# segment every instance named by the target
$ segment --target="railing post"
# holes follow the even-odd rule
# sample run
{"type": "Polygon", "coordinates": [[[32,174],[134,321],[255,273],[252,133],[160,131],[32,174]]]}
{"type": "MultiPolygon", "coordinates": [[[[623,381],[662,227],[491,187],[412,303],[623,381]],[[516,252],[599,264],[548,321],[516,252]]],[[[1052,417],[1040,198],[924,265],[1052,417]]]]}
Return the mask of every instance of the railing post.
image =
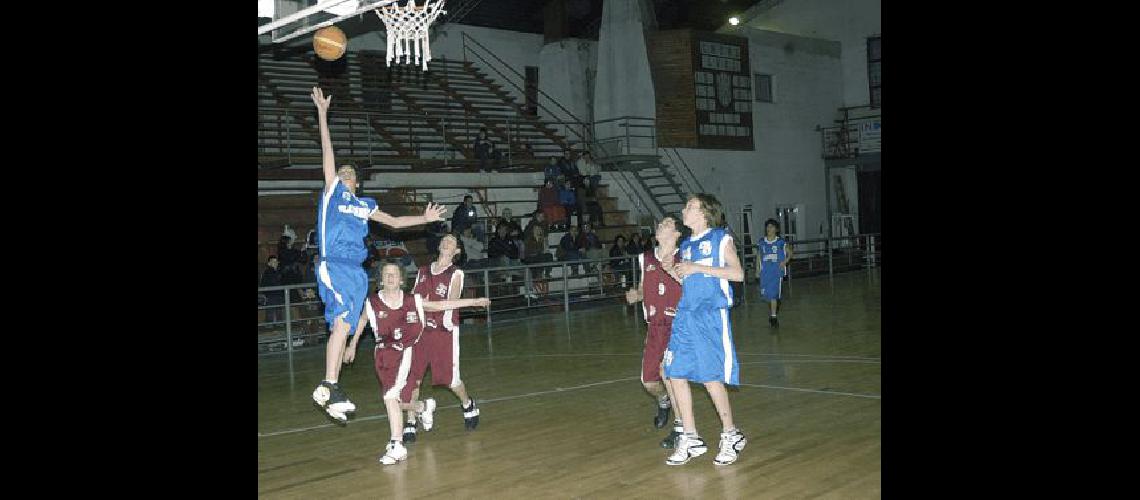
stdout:
{"type": "MultiPolygon", "coordinates": [[[[491,299],[490,288],[489,271],[485,269],[483,270],[484,280],[485,297],[489,300],[491,299]]],[[[487,317],[486,319],[488,327],[492,323],[490,306],[488,306],[487,311],[487,317]]]]}
{"type": "Polygon", "coordinates": [[[291,136],[289,122],[292,121],[292,116],[286,112],[287,119],[285,128],[286,136],[285,148],[286,152],[287,159],[287,163],[291,164],[291,136]]]}
{"type": "Polygon", "coordinates": [[[293,351],[293,347],[291,327],[291,318],[290,295],[288,290],[283,290],[285,298],[284,302],[285,312],[284,316],[286,324],[285,325],[287,351],[291,353],[293,351]]]}
{"type": "Polygon", "coordinates": [[[563,294],[564,304],[564,313],[568,316],[569,308],[569,295],[568,291],[569,287],[569,277],[568,270],[566,266],[566,261],[562,261],[563,294]]]}
{"type": "Polygon", "coordinates": [[[367,150],[369,165],[371,166],[373,162],[371,144],[372,146],[371,131],[372,126],[370,118],[370,114],[366,111],[365,117],[367,136],[367,150]]]}
{"type": "Polygon", "coordinates": [[[833,276],[834,271],[833,268],[833,256],[832,241],[829,237],[825,243],[827,247],[828,257],[828,267],[829,277],[833,276]]]}
{"type": "Polygon", "coordinates": [[[868,242],[868,251],[870,262],[870,267],[874,268],[876,264],[875,256],[875,235],[870,235],[868,242]]]}

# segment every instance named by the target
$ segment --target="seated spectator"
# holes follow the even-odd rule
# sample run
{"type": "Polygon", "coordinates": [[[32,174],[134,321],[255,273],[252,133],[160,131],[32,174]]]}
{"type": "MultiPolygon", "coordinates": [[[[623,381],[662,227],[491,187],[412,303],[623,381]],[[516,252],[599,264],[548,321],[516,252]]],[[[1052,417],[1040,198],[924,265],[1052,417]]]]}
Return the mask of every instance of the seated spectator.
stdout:
{"type": "Polygon", "coordinates": [[[539,191],[538,207],[544,214],[546,220],[549,224],[551,229],[562,228],[568,225],[565,215],[565,210],[562,205],[559,196],[559,191],[554,186],[553,181],[548,179],[539,191]]]}
{"type": "MultiPolygon", "coordinates": [[[[612,258],[622,257],[630,254],[627,251],[627,246],[623,235],[620,234],[615,237],[609,252],[609,256],[612,258]]],[[[630,269],[629,261],[627,258],[619,261],[611,261],[611,265],[613,265],[615,269],[622,270],[630,269]]]]}
{"type": "Polygon", "coordinates": [[[535,229],[540,227],[544,232],[548,232],[548,225],[545,218],[545,214],[541,211],[536,210],[527,224],[523,232],[523,240],[528,242],[533,235],[532,233],[535,229]]]}
{"type": "MultiPolygon", "coordinates": [[[[540,225],[536,225],[532,230],[529,237],[524,241],[524,256],[521,263],[528,264],[536,264],[552,262],[554,257],[547,251],[546,230],[540,225]]],[[[545,293],[545,285],[536,288],[535,284],[532,278],[535,274],[541,274],[544,279],[549,276],[550,267],[543,267],[541,268],[532,268],[527,272],[523,274],[526,276],[526,283],[527,295],[533,298],[537,298],[536,292],[541,293],[545,293]]]]}
{"type": "MultiPolygon", "coordinates": [[[[577,245],[580,251],[584,256],[588,260],[600,259],[605,257],[599,237],[593,230],[591,224],[587,223],[583,225],[582,233],[578,237],[577,245]]],[[[597,268],[596,264],[590,264],[589,267],[592,270],[597,268]]]]}
{"type": "Polygon", "coordinates": [[[600,174],[601,170],[599,165],[593,161],[591,153],[586,151],[577,159],[576,164],[577,169],[582,176],[587,190],[591,191],[595,191],[600,182],[601,176],[600,174]]]}
{"type": "MultiPolygon", "coordinates": [[[[504,267],[521,265],[521,252],[515,239],[510,238],[508,224],[504,223],[499,223],[496,234],[491,237],[487,250],[488,256],[488,265],[492,267],[504,267]]],[[[519,273],[517,271],[504,274],[517,276],[519,273]]]]}
{"type": "Polygon", "coordinates": [[[492,166],[492,169],[497,168],[500,155],[495,149],[495,144],[488,138],[487,129],[482,126],[475,142],[475,154],[480,163],[480,172],[485,172],[489,164],[492,166]]]}
{"type": "Polygon", "coordinates": [[[559,183],[559,177],[561,177],[561,169],[557,157],[550,157],[548,163],[544,168],[544,182],[550,182],[559,183]]]}
{"type": "Polygon", "coordinates": [[[474,236],[472,228],[468,226],[459,237],[459,241],[467,258],[464,269],[472,269],[484,267],[487,261],[485,245],[474,236]]]}
{"type": "Polygon", "coordinates": [[[578,208],[578,202],[575,189],[570,180],[565,180],[559,192],[560,203],[566,212],[566,218],[568,222],[575,213],[578,213],[579,223],[581,223],[582,215],[578,208]]]}
{"type": "MultiPolygon", "coordinates": [[[[575,261],[582,260],[582,255],[577,244],[578,232],[578,227],[570,224],[568,232],[565,233],[560,240],[557,252],[558,261],[575,261]]],[[[577,274],[577,264],[570,266],[571,274],[577,274]]]]}
{"type": "Polygon", "coordinates": [[[574,186],[581,186],[581,175],[575,163],[569,158],[570,152],[566,151],[562,157],[558,159],[561,174],[564,179],[571,181],[574,186]]]}
{"type": "Polygon", "coordinates": [[[508,235],[510,239],[522,241],[522,227],[517,218],[513,216],[511,209],[507,208],[503,210],[503,213],[499,225],[506,225],[508,229],[508,235]]]}
{"type": "Polygon", "coordinates": [[[478,239],[483,240],[483,232],[482,227],[477,224],[478,219],[476,206],[474,205],[472,196],[466,195],[463,199],[463,203],[457,206],[451,220],[451,230],[456,234],[462,234],[466,228],[473,227],[473,233],[478,239]]]}
{"type": "Polygon", "coordinates": [[[595,227],[604,227],[603,215],[603,211],[596,197],[596,190],[582,189],[583,194],[582,199],[582,204],[584,209],[589,216],[590,223],[595,227]]]}

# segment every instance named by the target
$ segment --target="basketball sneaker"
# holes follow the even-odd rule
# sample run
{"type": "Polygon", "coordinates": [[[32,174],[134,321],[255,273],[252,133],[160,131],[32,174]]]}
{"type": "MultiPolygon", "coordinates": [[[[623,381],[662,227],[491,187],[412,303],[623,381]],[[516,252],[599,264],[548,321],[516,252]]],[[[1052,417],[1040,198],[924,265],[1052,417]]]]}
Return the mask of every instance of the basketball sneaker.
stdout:
{"type": "Polygon", "coordinates": [[[777,317],[775,316],[770,316],[769,319],[769,323],[771,327],[777,327],[779,326],[777,317]]]}
{"type": "Polygon", "coordinates": [[[656,429],[661,429],[668,423],[671,407],[671,403],[668,396],[663,396],[659,402],[659,405],[657,413],[654,419],[654,425],[656,429]]]}
{"type": "Polygon", "coordinates": [[[432,430],[434,425],[434,412],[437,406],[437,404],[434,398],[427,398],[424,402],[424,409],[419,415],[426,433],[432,430]]]}
{"type": "Polygon", "coordinates": [[[392,440],[386,447],[386,452],[379,460],[381,464],[388,465],[392,465],[404,460],[407,458],[408,454],[407,450],[402,443],[392,440]]]}
{"type": "Polygon", "coordinates": [[[739,452],[743,450],[747,443],[745,436],[737,429],[729,432],[722,432],[720,436],[719,448],[719,452],[713,461],[717,464],[722,465],[732,464],[737,460],[739,452]]]}
{"type": "Polygon", "coordinates": [[[673,449],[677,439],[683,432],[683,427],[680,421],[675,420],[673,429],[668,436],[661,441],[660,446],[666,449],[673,449]]]}
{"type": "Polygon", "coordinates": [[[416,421],[411,421],[409,422],[405,422],[403,433],[403,443],[414,443],[417,437],[416,430],[416,421]]]}
{"type": "Polygon", "coordinates": [[[347,397],[339,386],[335,383],[327,381],[322,381],[314,391],[312,397],[315,403],[322,408],[332,417],[337,421],[343,423],[347,421],[347,414],[355,411],[355,406],[347,397]]]}
{"type": "Polygon", "coordinates": [[[702,455],[709,450],[704,440],[695,434],[691,435],[683,433],[677,439],[674,451],[667,459],[665,463],[668,465],[682,465],[687,463],[692,458],[702,455]]]}
{"type": "Polygon", "coordinates": [[[479,422],[479,418],[480,412],[476,405],[475,398],[470,396],[470,406],[462,408],[463,411],[465,430],[475,430],[479,422]]]}

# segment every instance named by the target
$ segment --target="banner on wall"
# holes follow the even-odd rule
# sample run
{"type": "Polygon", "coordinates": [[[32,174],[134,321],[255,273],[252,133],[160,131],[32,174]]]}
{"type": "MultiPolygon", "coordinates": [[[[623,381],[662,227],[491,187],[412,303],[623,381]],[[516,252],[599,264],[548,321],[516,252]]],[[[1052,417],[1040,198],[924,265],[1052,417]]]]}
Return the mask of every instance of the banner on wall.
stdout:
{"type": "Polygon", "coordinates": [[[881,152],[881,120],[874,120],[860,124],[859,145],[859,153],[877,152],[881,152]]]}

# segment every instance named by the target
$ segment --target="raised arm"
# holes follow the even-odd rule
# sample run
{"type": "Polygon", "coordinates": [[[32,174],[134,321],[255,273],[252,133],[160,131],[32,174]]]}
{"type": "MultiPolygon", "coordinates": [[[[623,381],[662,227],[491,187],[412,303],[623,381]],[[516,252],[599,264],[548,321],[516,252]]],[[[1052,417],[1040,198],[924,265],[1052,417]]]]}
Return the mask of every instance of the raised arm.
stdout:
{"type": "Polygon", "coordinates": [[[442,206],[429,202],[425,210],[423,215],[411,216],[404,216],[396,217],[379,210],[375,210],[369,218],[376,221],[394,228],[399,228],[423,224],[431,222],[443,220],[443,215],[446,209],[442,206]]]}
{"type": "Polygon", "coordinates": [[[336,174],[335,161],[327,120],[327,113],[329,105],[331,101],[331,96],[325,97],[322,90],[318,87],[314,87],[311,96],[318,110],[318,118],[322,149],[322,168],[324,175],[325,183],[325,189],[329,189],[334,183],[336,179],[336,174]]]}

